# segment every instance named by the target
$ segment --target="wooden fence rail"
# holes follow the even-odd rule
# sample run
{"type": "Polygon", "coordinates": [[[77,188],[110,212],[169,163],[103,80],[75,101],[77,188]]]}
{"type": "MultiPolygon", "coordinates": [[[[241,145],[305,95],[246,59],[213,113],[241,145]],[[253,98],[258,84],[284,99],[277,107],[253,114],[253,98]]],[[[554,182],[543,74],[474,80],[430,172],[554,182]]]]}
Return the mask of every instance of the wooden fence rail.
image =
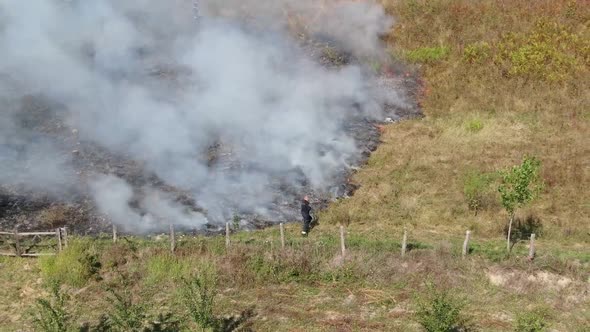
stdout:
{"type": "Polygon", "coordinates": [[[10,236],[14,242],[14,252],[0,252],[0,256],[32,257],[55,255],[55,252],[39,253],[34,253],[28,252],[31,248],[36,246],[36,242],[27,249],[23,250],[22,241],[22,237],[29,237],[56,236],[56,251],[60,251],[68,245],[67,230],[64,226],[64,228],[58,228],[54,231],[36,232],[19,232],[17,228],[12,232],[0,231],[0,236],[10,236]]]}

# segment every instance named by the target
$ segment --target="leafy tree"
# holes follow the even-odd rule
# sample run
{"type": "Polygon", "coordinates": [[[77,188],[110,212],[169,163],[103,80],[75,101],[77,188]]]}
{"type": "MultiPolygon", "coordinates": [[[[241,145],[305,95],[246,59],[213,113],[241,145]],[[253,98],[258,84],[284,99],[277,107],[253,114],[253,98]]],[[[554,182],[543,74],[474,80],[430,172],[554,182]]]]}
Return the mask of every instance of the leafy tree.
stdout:
{"type": "Polygon", "coordinates": [[[540,178],[540,174],[541,162],[534,157],[525,156],[521,165],[517,165],[501,173],[502,181],[498,189],[501,196],[501,202],[503,206],[509,214],[509,222],[507,238],[507,251],[510,252],[511,248],[510,243],[512,226],[516,210],[522,207],[537,197],[542,188],[542,182],[540,178]]]}

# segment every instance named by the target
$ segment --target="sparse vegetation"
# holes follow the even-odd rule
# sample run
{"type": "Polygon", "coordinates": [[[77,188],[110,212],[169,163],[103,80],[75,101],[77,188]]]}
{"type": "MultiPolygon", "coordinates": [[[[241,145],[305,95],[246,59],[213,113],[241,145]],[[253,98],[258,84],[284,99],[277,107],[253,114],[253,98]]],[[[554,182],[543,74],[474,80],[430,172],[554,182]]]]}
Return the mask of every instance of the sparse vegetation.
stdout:
{"type": "Polygon", "coordinates": [[[493,191],[491,187],[492,182],[496,179],[496,173],[483,173],[472,170],[465,177],[463,190],[468,207],[477,215],[478,211],[483,208],[490,205],[492,200],[496,197],[492,196],[493,191]]]}

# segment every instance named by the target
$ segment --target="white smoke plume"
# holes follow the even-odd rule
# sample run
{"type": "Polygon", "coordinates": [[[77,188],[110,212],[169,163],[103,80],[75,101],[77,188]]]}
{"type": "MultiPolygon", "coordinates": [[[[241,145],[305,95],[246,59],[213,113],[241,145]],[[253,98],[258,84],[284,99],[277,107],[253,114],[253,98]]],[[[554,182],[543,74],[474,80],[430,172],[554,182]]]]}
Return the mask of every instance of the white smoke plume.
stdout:
{"type": "Polygon", "coordinates": [[[226,0],[197,0],[201,12],[238,19],[249,17],[263,22],[263,24],[284,25],[295,24],[303,28],[308,33],[320,35],[338,42],[345,50],[360,56],[383,56],[383,49],[379,37],[389,31],[393,24],[393,19],[386,14],[382,6],[372,1],[343,0],[226,0]],[[276,20],[280,17],[286,17],[286,20],[276,20]]]}
{"type": "Polygon", "coordinates": [[[115,223],[123,226],[123,231],[130,232],[145,232],[161,230],[164,225],[171,222],[175,225],[183,226],[193,228],[199,228],[208,222],[206,217],[200,213],[191,210],[174,201],[169,195],[153,188],[144,188],[145,193],[143,198],[137,202],[139,208],[146,213],[140,214],[137,209],[131,207],[135,197],[133,188],[123,180],[111,175],[103,175],[93,180],[90,184],[92,192],[98,208],[102,211],[115,223]]]}
{"type": "Polygon", "coordinates": [[[167,184],[192,193],[197,203],[207,214],[187,210],[163,193],[151,188],[139,203],[143,214],[129,204],[136,196],[130,184],[108,175],[100,176],[91,182],[91,191],[98,207],[116,222],[137,229],[150,230],[162,219],[174,219],[176,223],[194,227],[227,219],[234,209],[267,215],[267,204],[273,199],[268,187],[279,179],[299,186],[301,175],[317,190],[326,189],[338,171],[346,167],[358,151],[354,141],[342,129],[342,123],[352,115],[380,116],[380,104],[364,71],[355,64],[336,69],[327,69],[313,62],[286,29],[289,16],[317,14],[308,30],[331,38],[350,51],[361,56],[382,54],[379,36],[390,28],[392,21],[378,5],[365,2],[294,0],[267,1],[241,0],[201,1],[196,21],[193,1],[126,0],[83,1],[47,0],[43,1],[0,1],[0,96],[2,111],[0,115],[0,184],[18,184],[30,188],[72,187],[79,177],[70,165],[70,156],[61,155],[56,147],[64,142],[32,132],[22,122],[22,100],[27,96],[42,96],[56,105],[51,109],[59,119],[65,119],[67,128],[76,128],[80,138],[142,162],[167,184]],[[208,148],[219,142],[241,166],[233,168],[223,164],[210,164],[207,155],[208,148]],[[251,25],[245,17],[258,22],[251,25]],[[318,12],[317,3],[325,6],[318,12]]]}

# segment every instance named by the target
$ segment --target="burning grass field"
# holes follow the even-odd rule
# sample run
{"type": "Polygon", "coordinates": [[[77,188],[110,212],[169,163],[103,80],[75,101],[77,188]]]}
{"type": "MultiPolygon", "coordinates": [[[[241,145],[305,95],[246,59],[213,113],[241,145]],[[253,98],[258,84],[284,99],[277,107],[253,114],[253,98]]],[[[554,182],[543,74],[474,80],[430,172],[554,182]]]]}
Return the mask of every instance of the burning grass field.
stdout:
{"type": "Polygon", "coordinates": [[[352,179],[359,187],[353,197],[336,202],[320,215],[320,225],[306,238],[298,237],[299,225],[287,226],[287,250],[281,251],[277,228],[232,234],[232,246],[226,251],[222,237],[180,237],[177,253],[169,254],[169,243],[130,237],[115,244],[104,238],[79,238],[60,256],[38,260],[6,258],[0,259],[0,326],[7,331],[30,330],[30,311],[38,297],[50,298],[45,286],[53,280],[63,283],[62,291],[71,297],[65,305],[73,325],[98,323],[102,314],[114,313],[112,290],[148,317],[171,313],[187,329],[197,329],[182,301],[183,280],[196,271],[215,271],[217,285],[209,284],[217,293],[211,315],[226,321],[240,322],[242,330],[273,331],[420,331],[421,304],[445,289],[450,295],[452,308],[460,308],[465,330],[498,331],[587,331],[590,324],[590,189],[589,111],[590,107],[589,39],[590,5],[587,1],[553,1],[381,0],[398,22],[386,39],[395,58],[413,63],[426,85],[420,101],[425,117],[384,126],[381,145],[352,179]],[[476,174],[491,174],[519,163],[526,153],[542,160],[542,177],[546,186],[538,199],[516,214],[521,221],[530,220],[538,236],[536,260],[526,260],[527,243],[517,242],[511,256],[506,255],[503,239],[507,217],[498,200],[497,180],[483,181],[475,210],[466,197],[468,180],[476,174]],[[348,259],[339,258],[337,223],[347,223],[348,259]],[[460,259],[460,246],[465,229],[472,229],[472,252],[467,259],[460,259]],[[402,228],[409,229],[411,251],[402,259],[399,250],[402,228]]]}

